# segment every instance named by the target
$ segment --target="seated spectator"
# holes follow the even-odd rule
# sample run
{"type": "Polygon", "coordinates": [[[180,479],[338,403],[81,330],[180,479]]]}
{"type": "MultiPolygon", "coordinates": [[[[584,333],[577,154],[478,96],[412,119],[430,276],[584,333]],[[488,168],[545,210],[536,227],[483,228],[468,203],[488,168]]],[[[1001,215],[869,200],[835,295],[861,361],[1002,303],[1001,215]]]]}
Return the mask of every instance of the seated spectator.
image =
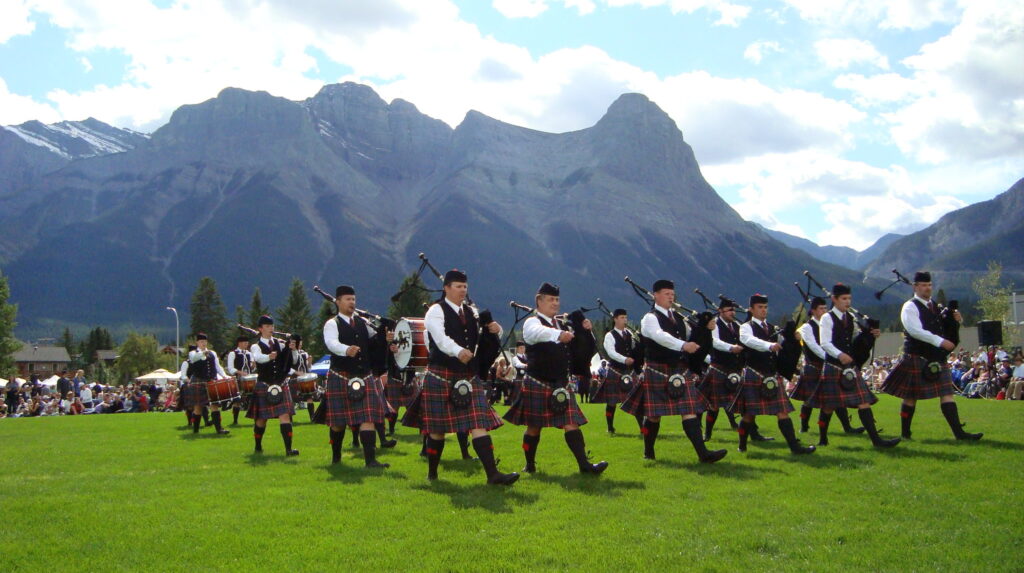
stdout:
{"type": "Polygon", "coordinates": [[[74,391],[68,391],[64,399],[60,401],[60,411],[62,415],[68,414],[71,407],[75,400],[74,391]]]}
{"type": "Polygon", "coordinates": [[[137,405],[138,403],[137,411],[144,413],[149,411],[149,396],[145,393],[140,391],[136,396],[137,405]]]}
{"type": "Polygon", "coordinates": [[[94,406],[92,389],[88,385],[84,385],[80,387],[80,397],[83,405],[85,409],[90,409],[94,406]]]}
{"type": "Polygon", "coordinates": [[[2,402],[1,404],[0,402],[0,418],[4,418],[8,417],[8,407],[6,402],[2,402]]]}
{"type": "Polygon", "coordinates": [[[982,368],[978,371],[975,377],[973,377],[971,382],[966,385],[963,395],[968,398],[981,398],[985,396],[989,382],[989,375],[987,369],[982,368]]]}
{"type": "Polygon", "coordinates": [[[1020,400],[1024,389],[1024,359],[1020,356],[1016,356],[1014,360],[1014,368],[1012,369],[1010,381],[1008,382],[1006,390],[1006,398],[1010,400],[1020,400]]]}
{"type": "Polygon", "coordinates": [[[28,416],[29,402],[25,400],[24,396],[20,396],[18,404],[14,414],[9,417],[24,417],[28,416]]]}
{"type": "Polygon", "coordinates": [[[31,395],[31,399],[28,405],[27,412],[27,417],[32,417],[41,416],[44,412],[45,405],[42,402],[39,394],[31,395]]]}
{"type": "Polygon", "coordinates": [[[68,415],[80,415],[84,413],[85,408],[80,397],[75,397],[67,412],[68,415]]]}

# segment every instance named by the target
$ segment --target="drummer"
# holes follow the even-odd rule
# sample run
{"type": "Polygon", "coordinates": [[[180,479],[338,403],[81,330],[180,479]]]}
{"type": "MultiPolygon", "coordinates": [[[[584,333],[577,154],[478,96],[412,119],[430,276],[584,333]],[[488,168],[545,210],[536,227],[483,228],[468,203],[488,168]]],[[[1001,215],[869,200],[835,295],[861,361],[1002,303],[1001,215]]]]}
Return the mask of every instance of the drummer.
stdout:
{"type": "MultiPolygon", "coordinates": [[[[241,390],[242,388],[242,382],[241,377],[254,374],[255,370],[252,354],[249,352],[250,341],[247,336],[239,336],[236,340],[236,348],[225,359],[227,373],[231,376],[239,378],[239,384],[241,390]]],[[[249,393],[243,391],[240,399],[234,401],[232,405],[233,425],[237,425],[240,410],[248,405],[242,402],[247,402],[249,398],[249,393]]]]}
{"type": "Polygon", "coordinates": [[[220,408],[219,404],[211,403],[207,391],[207,383],[213,380],[228,377],[221,366],[217,354],[208,348],[208,338],[206,334],[201,332],[196,335],[196,349],[189,352],[188,357],[187,374],[190,381],[184,392],[187,396],[187,402],[193,409],[193,433],[198,433],[203,407],[208,405],[211,411],[211,417],[217,434],[226,434],[230,432],[222,427],[220,408]]]}
{"type": "MultiPolygon", "coordinates": [[[[288,344],[290,352],[289,365],[289,376],[295,376],[309,373],[311,366],[310,356],[306,351],[302,349],[302,338],[300,334],[295,333],[290,335],[288,344]]],[[[306,408],[312,423],[314,416],[314,397],[315,391],[303,394],[298,384],[292,384],[293,399],[297,402],[305,397],[306,408]]]]}

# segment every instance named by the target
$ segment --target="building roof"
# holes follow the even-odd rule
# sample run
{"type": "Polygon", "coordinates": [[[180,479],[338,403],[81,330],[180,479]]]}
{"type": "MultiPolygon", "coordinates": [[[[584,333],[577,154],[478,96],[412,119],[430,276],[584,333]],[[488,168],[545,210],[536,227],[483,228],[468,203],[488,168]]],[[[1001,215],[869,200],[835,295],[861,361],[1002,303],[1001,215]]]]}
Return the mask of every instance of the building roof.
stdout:
{"type": "Polygon", "coordinates": [[[110,350],[96,350],[96,360],[103,360],[108,361],[115,360],[118,356],[117,351],[112,349],[110,350]]]}
{"type": "Polygon", "coordinates": [[[15,362],[63,362],[68,363],[71,359],[65,347],[59,346],[35,346],[29,343],[24,343],[20,350],[14,352],[14,358],[15,362]]]}

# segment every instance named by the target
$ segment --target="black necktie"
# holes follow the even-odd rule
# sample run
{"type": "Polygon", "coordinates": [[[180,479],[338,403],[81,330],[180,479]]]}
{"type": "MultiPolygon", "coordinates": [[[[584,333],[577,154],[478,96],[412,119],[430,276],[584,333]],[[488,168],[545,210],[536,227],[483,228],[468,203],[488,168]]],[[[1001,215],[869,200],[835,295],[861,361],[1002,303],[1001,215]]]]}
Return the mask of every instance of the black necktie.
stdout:
{"type": "Polygon", "coordinates": [[[464,326],[466,324],[466,320],[464,312],[462,306],[461,308],[460,306],[458,315],[461,322],[464,326]]]}

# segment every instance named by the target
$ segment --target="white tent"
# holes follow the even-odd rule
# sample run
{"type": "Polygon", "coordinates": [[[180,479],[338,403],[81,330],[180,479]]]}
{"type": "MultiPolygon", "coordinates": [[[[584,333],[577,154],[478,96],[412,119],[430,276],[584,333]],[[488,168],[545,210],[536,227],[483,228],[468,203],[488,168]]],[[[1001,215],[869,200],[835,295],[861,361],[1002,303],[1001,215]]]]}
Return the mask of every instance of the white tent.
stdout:
{"type": "Polygon", "coordinates": [[[175,372],[171,372],[165,369],[157,369],[157,370],[136,378],[135,380],[139,382],[151,382],[159,385],[163,385],[170,381],[179,380],[179,373],[175,372]]]}
{"type": "Polygon", "coordinates": [[[43,385],[51,387],[55,387],[60,377],[57,375],[52,375],[52,376],[40,382],[43,385]]]}
{"type": "MultiPolygon", "coordinates": [[[[25,384],[26,380],[19,378],[16,377],[15,380],[19,387],[24,384],[25,384]]],[[[0,379],[0,386],[6,386],[6,385],[9,381],[9,380],[1,378],[0,379]]]]}

